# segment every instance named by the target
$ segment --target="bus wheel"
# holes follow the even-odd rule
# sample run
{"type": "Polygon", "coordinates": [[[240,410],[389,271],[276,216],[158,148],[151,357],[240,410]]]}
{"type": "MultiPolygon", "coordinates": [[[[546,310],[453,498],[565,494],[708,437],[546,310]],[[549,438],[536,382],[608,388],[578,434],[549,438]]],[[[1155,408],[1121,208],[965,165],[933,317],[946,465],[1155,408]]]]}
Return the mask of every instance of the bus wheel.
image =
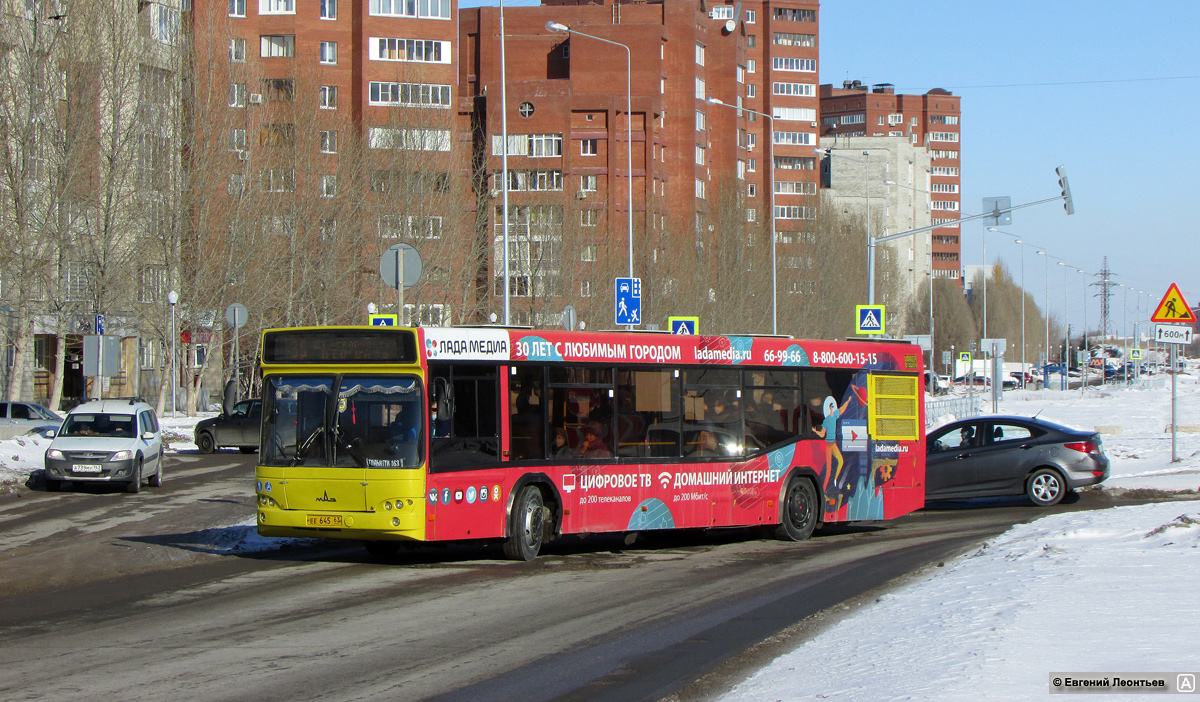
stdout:
{"type": "Polygon", "coordinates": [[[514,505],[510,534],[504,542],[503,549],[506,556],[511,560],[528,561],[533,560],[538,554],[542,544],[545,515],[544,503],[541,491],[536,486],[528,485],[522,489],[514,505]]]}
{"type": "Polygon", "coordinates": [[[818,516],[816,491],[811,481],[806,478],[797,476],[790,479],[781,507],[781,521],[775,530],[776,538],[787,541],[801,541],[807,539],[815,528],[818,516]]]}

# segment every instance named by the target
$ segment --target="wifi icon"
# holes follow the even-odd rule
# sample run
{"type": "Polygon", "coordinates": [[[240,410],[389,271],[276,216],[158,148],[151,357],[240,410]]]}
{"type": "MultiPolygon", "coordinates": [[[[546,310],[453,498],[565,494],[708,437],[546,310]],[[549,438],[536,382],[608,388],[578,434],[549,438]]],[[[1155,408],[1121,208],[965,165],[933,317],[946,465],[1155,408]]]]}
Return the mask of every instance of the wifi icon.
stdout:
{"type": "Polygon", "coordinates": [[[663,471],[658,477],[660,483],[663,489],[667,488],[670,483],[672,476],[670,472],[663,471]]]}

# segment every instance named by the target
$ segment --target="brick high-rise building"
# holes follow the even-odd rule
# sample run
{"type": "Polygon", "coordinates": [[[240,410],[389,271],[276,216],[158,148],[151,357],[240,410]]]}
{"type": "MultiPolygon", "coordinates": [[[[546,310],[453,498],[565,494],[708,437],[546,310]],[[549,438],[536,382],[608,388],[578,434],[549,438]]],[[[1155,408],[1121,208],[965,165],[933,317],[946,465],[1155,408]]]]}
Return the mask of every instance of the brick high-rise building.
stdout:
{"type": "MultiPolygon", "coordinates": [[[[648,320],[679,311],[666,306],[679,284],[664,262],[686,252],[702,257],[726,256],[735,248],[769,251],[772,184],[775,180],[780,294],[803,292],[808,258],[798,254],[810,240],[818,180],[814,150],[817,138],[817,2],[810,0],[717,4],[689,1],[621,3],[545,0],[542,6],[505,10],[510,189],[510,267],[516,272],[509,293],[523,298],[601,295],[607,306],[611,291],[595,289],[599,280],[629,273],[629,246],[632,239],[634,275],[642,277],[648,320]],[[546,29],[547,21],[571,27],[570,35],[546,29]],[[632,122],[625,116],[626,80],[631,92],[632,122]],[[519,237],[532,237],[529,247],[511,242],[514,225],[519,237]],[[627,46],[632,66],[627,75],[625,50],[595,37],[627,46]],[[733,229],[748,230],[747,239],[731,240],[733,229]],[[568,289],[565,280],[576,281],[580,289],[568,289]],[[626,164],[632,144],[632,174],[626,164]],[[773,116],[772,123],[749,110],[773,116]],[[632,123],[632,142],[625,139],[632,123]]],[[[460,133],[473,129],[477,155],[493,185],[487,220],[497,238],[502,231],[499,181],[501,155],[499,10],[491,7],[460,11],[460,133]]],[[[520,322],[544,323],[561,302],[522,312],[520,322]]],[[[770,263],[761,257],[738,264],[761,269],[770,263]]]]}
{"type": "Polygon", "coordinates": [[[897,94],[892,84],[878,84],[869,88],[858,81],[846,81],[840,89],[828,84],[821,86],[822,135],[840,137],[842,143],[853,147],[853,137],[905,137],[912,145],[927,148],[930,158],[930,202],[932,210],[932,223],[946,225],[933,231],[933,276],[961,281],[962,268],[960,234],[957,220],[961,217],[960,132],[961,98],[939,88],[919,95],[897,94]]]}

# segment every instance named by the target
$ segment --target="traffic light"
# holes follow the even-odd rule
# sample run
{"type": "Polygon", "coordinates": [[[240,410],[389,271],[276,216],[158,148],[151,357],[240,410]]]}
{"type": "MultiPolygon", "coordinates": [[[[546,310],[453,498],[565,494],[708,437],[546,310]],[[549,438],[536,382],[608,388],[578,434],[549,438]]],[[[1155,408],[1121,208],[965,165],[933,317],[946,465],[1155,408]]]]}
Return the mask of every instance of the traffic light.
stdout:
{"type": "Polygon", "coordinates": [[[1059,177],[1059,182],[1061,190],[1061,196],[1064,201],[1064,209],[1069,216],[1074,213],[1073,202],[1065,169],[1065,166],[1061,165],[1055,169],[1059,177]]]}

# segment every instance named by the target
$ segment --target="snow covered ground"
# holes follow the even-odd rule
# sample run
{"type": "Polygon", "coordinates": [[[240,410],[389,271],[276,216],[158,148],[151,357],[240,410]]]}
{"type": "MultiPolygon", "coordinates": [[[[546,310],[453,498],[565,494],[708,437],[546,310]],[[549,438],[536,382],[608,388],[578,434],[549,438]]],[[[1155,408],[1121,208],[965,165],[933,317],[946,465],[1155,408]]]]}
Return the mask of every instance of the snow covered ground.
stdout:
{"type": "MultiPolygon", "coordinates": [[[[726,694],[722,700],[896,700],[1033,699],[1048,695],[1051,672],[1200,672],[1195,645],[1200,635],[1200,499],[1053,515],[1016,527],[973,552],[924,573],[857,610],[790,653],[780,657],[726,694]]],[[[1034,415],[1080,428],[1100,428],[1113,473],[1102,488],[1200,491],[1200,432],[1178,434],[1179,463],[1171,463],[1169,380],[1160,377],[1146,389],[1008,392],[999,409],[1002,413],[1034,415]]],[[[1181,428],[1200,423],[1200,388],[1194,375],[1179,376],[1177,418],[1181,428]]],[[[1134,695],[1105,693],[1103,699],[1130,698],[1134,695]]]]}

